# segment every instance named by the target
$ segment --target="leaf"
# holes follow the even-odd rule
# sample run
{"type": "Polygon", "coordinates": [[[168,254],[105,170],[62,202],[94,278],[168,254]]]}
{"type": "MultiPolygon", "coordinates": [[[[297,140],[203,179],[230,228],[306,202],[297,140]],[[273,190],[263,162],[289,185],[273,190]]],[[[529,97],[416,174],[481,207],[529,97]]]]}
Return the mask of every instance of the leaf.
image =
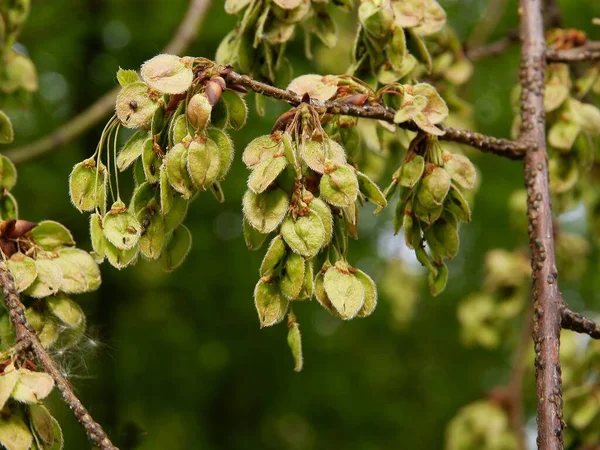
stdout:
{"type": "Polygon", "coordinates": [[[231,90],[224,90],[221,95],[221,99],[225,104],[227,108],[229,117],[228,126],[237,131],[244,127],[246,123],[248,111],[248,108],[243,98],[237,93],[231,90]]]}
{"type": "Polygon", "coordinates": [[[122,202],[115,202],[112,206],[110,211],[103,217],[103,231],[105,236],[109,242],[119,249],[124,250],[129,250],[137,245],[141,232],[141,226],[137,219],[126,207],[122,202]]]}
{"type": "Polygon", "coordinates": [[[99,268],[91,255],[83,250],[76,248],[64,248],[58,251],[58,258],[53,260],[61,269],[63,275],[59,289],[68,294],[76,294],[94,291],[101,285],[101,277],[99,268]]]}
{"type": "Polygon", "coordinates": [[[254,292],[254,296],[255,306],[258,313],[261,328],[271,326],[282,321],[288,309],[289,302],[281,293],[276,283],[265,283],[262,279],[257,282],[254,292]]]}
{"type": "Polygon", "coordinates": [[[28,288],[35,280],[37,276],[37,267],[35,261],[31,258],[19,252],[12,255],[6,262],[7,267],[14,279],[16,288],[18,292],[22,292],[28,288]]]}
{"type": "Polygon", "coordinates": [[[158,102],[152,99],[148,94],[148,87],[145,83],[139,82],[137,83],[128,84],[121,89],[117,96],[116,103],[116,114],[120,121],[125,127],[134,129],[148,126],[156,110],[160,107],[158,102]]]}
{"type": "Polygon", "coordinates": [[[49,310],[54,316],[58,318],[63,325],[71,329],[74,329],[79,327],[85,323],[85,316],[80,306],[64,294],[61,294],[47,298],[47,305],[49,310]]]}
{"type": "Polygon", "coordinates": [[[162,268],[167,271],[173,271],[182,264],[191,249],[192,241],[192,237],[188,228],[183,225],[180,225],[173,230],[173,235],[165,247],[159,259],[162,268]]]}
{"type": "Polygon", "coordinates": [[[346,164],[346,155],[342,146],[331,139],[325,138],[323,141],[311,140],[305,142],[301,152],[301,156],[305,163],[314,171],[322,174],[325,173],[328,166],[342,166],[346,164]]]}
{"type": "Polygon", "coordinates": [[[315,212],[311,211],[308,215],[298,216],[295,220],[290,214],[283,222],[281,228],[281,232],[284,239],[288,246],[296,253],[303,256],[308,259],[316,255],[323,246],[326,233],[323,223],[319,217],[315,212]]]}
{"type": "Polygon", "coordinates": [[[358,192],[358,184],[357,175],[350,166],[344,165],[338,167],[332,172],[324,174],[320,182],[320,197],[328,203],[335,206],[344,207],[348,206],[357,200],[358,192]]]}
{"type": "Polygon", "coordinates": [[[149,139],[151,143],[151,137],[149,132],[145,130],[138,130],[125,142],[117,157],[117,166],[120,171],[124,171],[134,163],[143,153],[145,145],[149,139]]]}
{"type": "Polygon", "coordinates": [[[11,143],[14,139],[14,133],[13,129],[12,124],[8,116],[2,111],[0,111],[0,144],[6,144],[11,143]]]}
{"type": "Polygon", "coordinates": [[[257,194],[249,190],[244,194],[243,201],[243,211],[246,218],[251,225],[257,230],[263,234],[267,234],[275,229],[283,220],[287,212],[289,203],[288,194],[280,188],[257,194]]]}
{"type": "Polygon", "coordinates": [[[179,94],[185,92],[191,86],[193,79],[193,72],[191,68],[191,58],[181,58],[175,55],[161,54],[152,58],[144,63],[141,68],[141,75],[144,81],[153,89],[166,94],[179,94]]]}
{"type": "Polygon", "coordinates": [[[98,207],[103,211],[106,206],[106,188],[108,180],[106,167],[102,162],[96,169],[96,162],[91,158],[75,165],[70,175],[69,181],[70,197],[74,205],[80,212],[91,211],[98,207]]]}
{"type": "Polygon", "coordinates": [[[11,191],[16,184],[17,180],[17,173],[16,168],[12,161],[5,156],[0,154],[0,187],[11,191]]]}
{"type": "Polygon", "coordinates": [[[66,227],[59,223],[54,221],[47,220],[41,222],[30,232],[32,237],[38,246],[45,250],[52,251],[62,247],[75,245],[75,242],[71,233],[66,227]]]}
{"type": "Polygon", "coordinates": [[[35,298],[41,298],[56,294],[58,291],[62,282],[63,275],[60,266],[50,259],[37,259],[35,262],[37,274],[35,281],[24,291],[25,294],[35,298]]]}
{"type": "Polygon", "coordinates": [[[294,300],[298,297],[303,286],[305,274],[305,260],[299,255],[295,253],[290,253],[287,257],[284,264],[282,276],[280,280],[280,289],[282,294],[290,300],[294,300]]]}
{"type": "Polygon", "coordinates": [[[287,339],[288,345],[290,348],[292,355],[294,359],[294,371],[299,372],[303,369],[303,359],[302,346],[301,335],[298,323],[293,323],[289,328],[287,339]]]}
{"type": "Polygon", "coordinates": [[[19,379],[12,393],[13,398],[18,401],[28,403],[37,403],[41,400],[45,399],[50,393],[54,386],[54,381],[51,376],[43,372],[33,372],[24,368],[18,369],[19,379]]]}
{"type": "Polygon", "coordinates": [[[29,450],[33,441],[33,437],[28,427],[18,415],[13,414],[6,418],[0,417],[0,443],[8,450],[29,450]]]}
{"type": "Polygon", "coordinates": [[[348,264],[342,261],[338,261],[335,265],[329,268],[324,275],[324,288],[333,306],[342,319],[347,320],[354,318],[363,306],[365,297],[363,285],[359,279],[351,273],[348,264]]]}
{"type": "Polygon", "coordinates": [[[265,254],[262,262],[260,268],[259,272],[261,277],[268,275],[275,269],[284,258],[286,254],[286,246],[284,241],[281,235],[277,235],[272,240],[265,254]]]}

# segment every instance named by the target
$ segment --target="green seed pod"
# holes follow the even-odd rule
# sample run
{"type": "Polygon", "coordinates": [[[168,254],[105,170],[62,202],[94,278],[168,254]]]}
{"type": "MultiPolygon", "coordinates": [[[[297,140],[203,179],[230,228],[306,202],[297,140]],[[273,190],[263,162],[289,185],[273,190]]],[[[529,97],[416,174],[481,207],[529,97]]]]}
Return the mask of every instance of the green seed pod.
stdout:
{"type": "Polygon", "coordinates": [[[186,57],[182,58],[175,55],[161,54],[152,58],[144,63],[141,68],[141,76],[150,88],[166,94],[179,94],[188,90],[192,83],[193,79],[193,72],[191,66],[194,59],[186,57]]]}
{"type": "Polygon", "coordinates": [[[134,264],[137,259],[139,252],[139,246],[135,246],[128,250],[122,250],[118,248],[111,243],[106,238],[104,249],[106,258],[112,266],[120,270],[130,265],[134,264]]]}
{"type": "Polygon", "coordinates": [[[260,267],[260,271],[259,272],[261,277],[267,276],[271,274],[274,270],[280,263],[286,255],[286,246],[283,239],[281,235],[277,235],[271,242],[266,252],[260,267]]]}
{"type": "Polygon", "coordinates": [[[0,187],[7,190],[12,190],[16,183],[17,179],[17,172],[15,167],[13,163],[4,155],[0,155],[0,187]]]}
{"type": "Polygon", "coordinates": [[[168,241],[161,254],[159,260],[161,266],[164,270],[169,272],[174,270],[181,265],[187,256],[191,248],[192,242],[192,238],[191,233],[188,228],[183,225],[180,225],[173,230],[170,240],[168,241]]]}
{"type": "Polygon", "coordinates": [[[6,266],[12,275],[18,292],[22,292],[28,288],[35,280],[37,276],[37,270],[35,262],[32,258],[24,255],[23,253],[17,252],[10,257],[10,259],[6,260],[6,266]]]}
{"type": "Polygon", "coordinates": [[[160,169],[159,180],[160,200],[161,214],[164,216],[170,211],[174,201],[174,199],[177,195],[176,191],[172,187],[169,182],[166,168],[163,164],[160,169]]]}
{"type": "Polygon", "coordinates": [[[173,189],[180,193],[186,199],[190,199],[195,190],[195,188],[191,180],[187,169],[188,155],[188,149],[181,143],[175,145],[172,149],[167,152],[165,159],[165,165],[167,177],[173,189]]]}
{"type": "Polygon", "coordinates": [[[243,233],[246,244],[248,249],[253,251],[261,248],[267,238],[268,234],[263,234],[258,231],[252,227],[245,217],[243,219],[243,233]]]}
{"type": "Polygon", "coordinates": [[[188,103],[186,111],[188,121],[196,130],[196,135],[199,135],[203,133],[211,118],[212,107],[208,99],[204,93],[198,93],[193,96],[188,103]]]}
{"type": "Polygon", "coordinates": [[[416,155],[409,161],[405,161],[399,170],[399,174],[396,176],[399,184],[406,187],[411,188],[416,185],[419,180],[420,180],[425,168],[425,163],[424,158],[420,155],[416,155]]]}
{"type": "Polygon", "coordinates": [[[405,243],[408,248],[414,249],[413,242],[415,242],[415,238],[420,240],[421,232],[419,225],[414,220],[412,214],[403,214],[402,227],[404,229],[404,233],[405,243]],[[418,237],[416,236],[418,233],[418,237]]]}
{"type": "Polygon", "coordinates": [[[6,144],[11,143],[14,139],[14,131],[11,122],[9,118],[4,112],[0,111],[0,144],[6,144]]]}
{"type": "Polygon", "coordinates": [[[240,36],[238,30],[232,30],[222,39],[217,49],[215,56],[215,63],[223,65],[233,65],[237,63],[238,57],[238,52],[240,41],[240,36]]]}
{"type": "Polygon", "coordinates": [[[305,265],[305,271],[304,282],[301,290],[299,296],[298,294],[297,300],[311,299],[313,295],[314,289],[314,276],[313,265],[311,260],[306,260],[305,265]]]}
{"type": "Polygon", "coordinates": [[[0,220],[18,219],[18,205],[13,195],[7,192],[5,192],[0,199],[0,220]]]}
{"type": "Polygon", "coordinates": [[[258,313],[261,328],[271,326],[282,321],[288,309],[289,302],[280,291],[277,283],[265,283],[262,279],[257,282],[254,292],[254,300],[256,309],[258,313]]]}
{"type": "Polygon", "coordinates": [[[571,150],[575,142],[577,137],[581,131],[581,127],[576,123],[572,122],[559,121],[553,124],[548,133],[548,143],[555,148],[563,150],[571,150]]]}
{"type": "Polygon", "coordinates": [[[100,286],[101,282],[100,270],[91,255],[83,250],[76,248],[63,248],[58,251],[58,257],[52,261],[60,267],[63,276],[59,287],[60,291],[69,294],[76,294],[94,291],[100,286]]]}
{"type": "Polygon", "coordinates": [[[404,0],[402,1],[396,1],[392,2],[392,8],[394,16],[394,22],[398,27],[409,28],[417,26],[424,19],[426,0],[404,0]]]}
{"type": "Polygon", "coordinates": [[[99,214],[93,213],[95,214],[90,215],[90,235],[93,252],[92,255],[97,263],[101,263],[105,259],[106,245],[107,241],[103,234],[102,225],[102,218],[99,214]]]}
{"type": "Polygon", "coordinates": [[[300,6],[303,1],[304,0],[273,0],[274,3],[281,8],[284,9],[288,10],[292,10],[300,6]]]}
{"type": "Polygon", "coordinates": [[[209,139],[213,140],[218,147],[219,151],[220,168],[218,176],[218,181],[224,180],[232,164],[234,156],[234,150],[233,143],[229,135],[221,129],[211,127],[207,129],[207,134],[209,139]]]}
{"type": "Polygon", "coordinates": [[[357,316],[362,318],[370,316],[376,308],[378,299],[377,290],[376,286],[373,280],[364,272],[360,270],[356,270],[354,275],[361,283],[363,287],[364,291],[364,300],[363,305],[357,314],[357,316]]]}
{"type": "Polygon", "coordinates": [[[117,166],[120,171],[124,171],[135,162],[135,160],[141,156],[143,152],[145,144],[151,138],[151,134],[145,130],[137,130],[124,144],[117,157],[117,166]]]}
{"type": "Polygon", "coordinates": [[[48,297],[46,302],[49,312],[57,318],[58,318],[62,325],[72,329],[78,328],[82,324],[85,322],[85,315],[79,305],[64,294],[59,294],[59,295],[48,297]]]}
{"type": "Polygon", "coordinates": [[[155,148],[154,143],[152,138],[145,140],[142,156],[142,159],[144,174],[146,181],[153,184],[158,182],[160,176],[159,172],[162,161],[158,154],[155,148]]]}
{"type": "Polygon", "coordinates": [[[275,4],[272,9],[275,16],[281,21],[285,23],[292,24],[298,23],[308,16],[311,10],[311,4],[310,0],[301,0],[298,5],[294,9],[284,8],[279,6],[275,4]]]}
{"type": "Polygon", "coordinates": [[[157,201],[153,198],[148,206],[139,211],[137,218],[142,227],[141,233],[139,241],[139,246],[141,254],[151,260],[159,259],[163,249],[165,241],[165,222],[163,217],[160,213],[160,208],[157,201]]]}
{"type": "Polygon", "coordinates": [[[444,205],[446,209],[452,213],[460,220],[464,222],[470,222],[471,218],[471,212],[468,204],[464,197],[460,192],[455,186],[451,186],[450,190],[444,205]]]}
{"type": "Polygon", "coordinates": [[[9,61],[5,66],[4,76],[5,76],[0,86],[0,90],[8,94],[16,93],[18,95],[20,90],[27,92],[34,92],[38,90],[38,79],[36,69],[32,61],[28,58],[16,52],[12,52],[4,57],[4,61],[9,61]]]}
{"type": "Polygon", "coordinates": [[[228,126],[237,131],[244,127],[246,123],[248,112],[248,108],[246,103],[242,97],[237,93],[231,90],[224,90],[221,95],[221,99],[227,107],[228,113],[228,126]]]}
{"type": "Polygon", "coordinates": [[[93,157],[75,165],[70,175],[69,184],[70,197],[73,204],[80,212],[91,211],[98,207],[103,211],[106,207],[106,188],[108,180],[106,166],[101,162],[97,168],[93,157]]]}
{"type": "Polygon", "coordinates": [[[321,270],[315,278],[314,285],[314,295],[317,300],[330,314],[335,315],[335,311],[325,289],[324,282],[324,274],[321,270]]]}
{"type": "Polygon", "coordinates": [[[436,265],[437,273],[430,272],[428,276],[428,282],[429,288],[431,295],[436,296],[440,294],[445,289],[448,279],[448,270],[446,265],[442,261],[441,265],[436,265]]]}
{"type": "Polygon", "coordinates": [[[359,20],[368,35],[376,40],[385,40],[389,35],[391,33],[394,20],[394,16],[391,7],[383,4],[374,0],[366,0],[360,4],[358,11],[359,20]]]}
{"type": "Polygon", "coordinates": [[[211,139],[207,139],[203,142],[195,140],[190,143],[188,150],[188,156],[187,167],[190,178],[196,188],[206,190],[211,184],[217,180],[220,172],[220,150],[216,143],[211,139]]]}
{"type": "Polygon", "coordinates": [[[316,255],[323,246],[324,240],[327,232],[318,214],[312,211],[308,214],[303,216],[299,216],[294,220],[293,216],[289,215],[283,222],[281,228],[282,235],[285,241],[292,250],[308,259],[316,255]]]}
{"type": "Polygon", "coordinates": [[[448,172],[444,169],[440,167],[434,167],[431,173],[424,176],[417,193],[417,197],[421,204],[427,208],[434,209],[442,205],[449,191],[451,182],[451,178],[448,172]]]}
{"type": "Polygon", "coordinates": [[[39,259],[35,260],[37,276],[35,280],[24,292],[27,295],[36,298],[41,298],[56,294],[59,290],[63,276],[60,266],[50,259],[39,259]]]}
{"type": "Polygon", "coordinates": [[[458,154],[453,154],[445,152],[444,157],[444,168],[450,175],[453,181],[461,188],[469,190],[474,188],[476,180],[476,172],[475,168],[471,162],[466,156],[458,154]]]}
{"type": "Polygon", "coordinates": [[[384,195],[379,188],[368,176],[361,172],[357,170],[357,176],[359,189],[361,193],[365,196],[365,198],[373,203],[378,207],[377,211],[379,211],[387,206],[387,201],[384,195]]]}
{"type": "Polygon", "coordinates": [[[302,175],[302,169],[297,153],[295,145],[292,142],[291,136],[286,132],[282,134],[282,139],[284,155],[285,157],[294,169],[296,175],[299,179],[302,175]]]}
{"type": "Polygon", "coordinates": [[[423,20],[415,27],[410,30],[419,36],[428,36],[441,30],[444,26],[446,22],[446,14],[442,7],[438,4],[436,0],[427,0],[423,17],[423,20]]]}
{"type": "Polygon", "coordinates": [[[129,209],[131,213],[137,216],[141,211],[147,207],[149,203],[155,199],[156,193],[155,187],[148,183],[144,182],[136,188],[132,196],[130,203],[129,209]]]}
{"type": "Polygon", "coordinates": [[[155,112],[159,107],[159,103],[148,96],[148,88],[146,84],[141,82],[129,84],[122,88],[117,96],[116,103],[116,112],[117,116],[123,125],[128,128],[139,128],[141,127],[148,128],[155,112]]]}
{"type": "Polygon", "coordinates": [[[177,144],[183,141],[184,138],[189,135],[187,114],[180,114],[174,121],[172,131],[172,135],[173,145],[177,144]]]}
{"type": "MultiPolygon", "coordinates": [[[[51,376],[44,372],[34,372],[24,368],[18,369],[19,376],[19,380],[11,394],[11,397],[20,402],[32,404],[36,404],[48,396],[54,387],[54,381],[51,376]]],[[[27,447],[19,447],[22,448],[29,448],[27,447]]]]}
{"type": "Polygon", "coordinates": [[[141,80],[135,70],[128,70],[119,68],[116,75],[119,85],[123,87],[127,85],[132,83],[141,82],[141,80]]]}
{"type": "Polygon", "coordinates": [[[280,289],[282,294],[290,300],[295,300],[299,295],[304,284],[305,270],[305,260],[299,255],[295,253],[290,253],[286,259],[283,268],[282,276],[280,280],[280,289]]]}
{"type": "Polygon", "coordinates": [[[295,365],[294,366],[294,371],[299,372],[303,369],[303,361],[302,346],[301,335],[298,323],[293,323],[289,328],[287,339],[288,345],[289,346],[293,356],[295,365]]]}
{"type": "Polygon", "coordinates": [[[245,8],[251,3],[251,0],[225,0],[225,4],[224,7],[227,14],[231,14],[232,15],[237,14],[245,8]]]}
{"type": "Polygon", "coordinates": [[[327,48],[332,48],[336,47],[338,40],[338,35],[337,24],[326,10],[321,10],[313,17],[313,29],[315,34],[327,48]]]}
{"type": "Polygon", "coordinates": [[[58,422],[48,411],[43,405],[33,404],[29,406],[29,411],[30,423],[37,436],[37,439],[46,444],[48,449],[59,449],[63,448],[64,442],[62,431],[58,422]]]}
{"type": "Polygon", "coordinates": [[[280,154],[276,155],[266,155],[260,163],[253,167],[253,170],[248,180],[248,187],[254,192],[258,194],[266,190],[275,180],[280,173],[285,169],[288,164],[288,161],[284,154],[280,154]]]}
{"type": "Polygon", "coordinates": [[[108,241],[120,250],[129,250],[137,245],[141,231],[141,225],[133,214],[129,212],[126,206],[123,202],[117,201],[112,206],[110,210],[104,217],[102,222],[103,226],[103,232],[108,241]]]}
{"type": "Polygon", "coordinates": [[[386,51],[387,56],[391,66],[394,71],[402,71],[405,60],[405,57],[407,53],[405,32],[402,27],[396,26],[392,33],[392,37],[386,51]]]}
{"type": "Polygon", "coordinates": [[[441,215],[443,211],[444,207],[440,205],[432,208],[425,207],[421,202],[414,198],[412,203],[412,207],[413,215],[421,221],[429,225],[433,223],[438,220],[441,215]]]}
{"type": "Polygon", "coordinates": [[[362,282],[351,272],[351,268],[345,261],[338,261],[335,265],[329,268],[324,275],[324,288],[333,306],[342,319],[347,320],[354,318],[364,305],[365,294],[362,282]]]}
{"type": "Polygon", "coordinates": [[[438,220],[429,227],[424,230],[424,235],[434,260],[439,263],[445,258],[451,259],[455,257],[458,251],[459,243],[459,237],[457,228],[450,223],[443,220],[438,220]]]}
{"type": "Polygon", "coordinates": [[[53,221],[47,220],[38,223],[36,227],[31,230],[31,236],[38,246],[45,250],[53,251],[62,247],[75,245],[75,242],[70,231],[60,223],[53,221]]]}
{"type": "Polygon", "coordinates": [[[243,153],[242,158],[243,161],[249,169],[252,169],[259,164],[266,158],[282,152],[283,148],[279,135],[275,134],[276,135],[268,135],[257,137],[248,144],[243,153]]]}
{"type": "Polygon", "coordinates": [[[325,173],[327,163],[334,166],[342,166],[346,164],[346,155],[344,149],[336,142],[326,137],[323,141],[311,140],[305,142],[301,152],[301,156],[305,163],[314,171],[322,174],[325,173]]]}
{"type": "Polygon", "coordinates": [[[251,225],[262,234],[267,234],[275,229],[283,220],[287,212],[289,203],[288,194],[280,188],[257,194],[248,189],[243,198],[243,211],[246,218],[251,225]]]}
{"type": "Polygon", "coordinates": [[[327,202],[335,206],[341,207],[345,207],[350,205],[356,201],[358,194],[358,183],[357,176],[353,168],[347,165],[337,167],[334,171],[327,173],[321,178],[320,185],[320,197],[327,202]]]}
{"type": "Polygon", "coordinates": [[[327,246],[330,242],[332,238],[333,234],[333,216],[330,207],[324,202],[318,198],[313,198],[309,205],[311,211],[317,214],[322,221],[325,232],[323,247],[327,246]]]}
{"type": "Polygon", "coordinates": [[[167,214],[163,215],[165,224],[165,233],[168,233],[172,231],[179,225],[183,222],[187,213],[190,201],[185,199],[177,194],[173,199],[173,203],[170,209],[167,214]]]}
{"type": "Polygon", "coordinates": [[[325,101],[329,100],[337,94],[338,84],[338,78],[333,76],[324,76],[316,74],[306,74],[296,78],[288,85],[287,90],[294,92],[301,96],[308,94],[310,98],[320,101],[325,101]]]}
{"type": "Polygon", "coordinates": [[[344,219],[346,229],[349,236],[356,240],[358,239],[359,210],[356,202],[346,207],[341,209],[343,219],[344,219]]]}

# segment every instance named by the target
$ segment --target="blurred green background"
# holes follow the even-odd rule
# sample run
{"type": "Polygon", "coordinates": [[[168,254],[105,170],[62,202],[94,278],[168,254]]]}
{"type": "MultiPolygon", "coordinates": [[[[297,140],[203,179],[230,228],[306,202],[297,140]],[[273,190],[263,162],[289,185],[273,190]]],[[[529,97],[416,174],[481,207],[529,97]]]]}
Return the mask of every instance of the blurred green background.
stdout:
{"type": "MultiPolygon", "coordinates": [[[[218,204],[210,194],[201,195],[192,206],[185,223],[193,233],[193,249],[184,265],[171,275],[146,262],[120,272],[107,265],[102,267],[103,283],[99,292],[77,298],[88,315],[89,339],[76,352],[60,357],[65,371],[88,408],[123,450],[140,443],[139,449],[338,449],[367,450],[395,448],[442,449],[445,427],[458,408],[485,395],[493,387],[507,381],[511,362],[512,339],[495,352],[461,346],[455,309],[463,297],[480,288],[484,253],[495,247],[515,248],[526,241],[509,227],[506,202],[511,192],[522,186],[521,165],[488,155],[474,156],[484,181],[475,199],[474,222],[461,228],[461,254],[450,265],[451,278],[445,292],[437,298],[430,297],[422,280],[390,275],[390,264],[401,264],[406,272],[418,270],[391,231],[390,214],[375,218],[363,210],[360,241],[351,243],[350,262],[368,271],[380,285],[380,304],[371,318],[344,323],[332,317],[314,302],[295,307],[304,337],[305,369],[295,374],[287,345],[285,324],[260,331],[252,298],[263,251],[248,252],[242,236],[240,203],[248,174],[238,157],[224,185],[226,203],[218,204]],[[410,317],[415,290],[418,298],[410,317]]],[[[40,90],[29,110],[10,111],[19,144],[44,135],[76,114],[116,84],[117,67],[134,68],[160,51],[177,26],[187,7],[187,0],[33,0],[32,13],[19,42],[40,71],[40,90]]],[[[92,154],[101,130],[100,125],[72,144],[19,167],[19,182],[15,193],[24,219],[56,219],[72,229],[80,246],[89,248],[87,215],[81,215],[69,204],[67,178],[73,164],[92,154]]],[[[508,137],[512,115],[509,93],[517,78],[519,49],[480,62],[464,94],[473,104],[479,131],[508,137]]],[[[223,13],[222,1],[215,0],[188,55],[212,57],[221,38],[234,26],[236,19],[223,13]]],[[[582,286],[562,285],[567,299],[578,310],[600,308],[600,277],[596,277],[598,256],[594,253],[582,286]]],[[[488,3],[482,0],[441,0],[460,37],[466,37],[488,3]]],[[[584,29],[599,39],[600,29],[592,30],[589,18],[600,15],[600,2],[567,0],[559,2],[567,25],[584,29]]],[[[328,60],[326,67],[310,67],[304,58],[300,39],[288,49],[299,73],[318,70],[343,72],[347,61],[340,56],[351,44],[351,34],[342,39],[335,59],[317,56],[316,63],[328,60]]],[[[251,107],[251,121],[234,137],[238,154],[253,137],[267,132],[284,106],[268,102],[268,115],[261,120],[251,107]]],[[[67,450],[89,448],[83,432],[55,393],[51,404],[64,427],[67,450]]],[[[504,19],[492,38],[518,26],[516,1],[509,1],[504,19]]]]}

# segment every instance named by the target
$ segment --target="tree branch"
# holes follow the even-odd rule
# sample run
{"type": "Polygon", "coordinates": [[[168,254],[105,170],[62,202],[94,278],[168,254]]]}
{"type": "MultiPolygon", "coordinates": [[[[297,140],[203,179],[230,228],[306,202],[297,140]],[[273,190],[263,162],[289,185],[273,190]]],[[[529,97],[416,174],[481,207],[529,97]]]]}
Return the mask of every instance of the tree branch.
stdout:
{"type": "MultiPolygon", "coordinates": [[[[24,162],[47,153],[59,147],[69,143],[102,120],[114,109],[115,100],[120,88],[115,87],[101,97],[88,108],[48,135],[30,144],[8,150],[5,154],[16,164],[24,162]]],[[[206,13],[211,0],[191,0],[188,8],[175,34],[163,50],[164,53],[177,54],[182,53],[193,41],[197,33],[199,25],[206,13]]]]}
{"type": "Polygon", "coordinates": [[[564,50],[548,49],[546,53],[547,60],[550,62],[557,62],[572,63],[589,61],[590,62],[600,61],[600,41],[588,41],[585,45],[564,50]]]}
{"type": "Polygon", "coordinates": [[[562,328],[588,335],[595,339],[600,339],[600,325],[594,322],[594,321],[583,316],[578,313],[571,310],[565,305],[562,310],[562,319],[561,324],[562,328]]]}
{"type": "MultiPolygon", "coordinates": [[[[532,145],[526,142],[517,142],[505,139],[488,136],[468,130],[462,130],[449,127],[442,127],[445,133],[440,139],[469,145],[482,151],[513,159],[523,159],[526,150],[532,145]]],[[[321,112],[381,120],[395,125],[394,119],[395,111],[385,105],[375,104],[360,106],[350,104],[339,101],[330,101],[320,102],[312,100],[311,104],[321,112]]],[[[246,75],[242,75],[225,69],[222,74],[228,82],[266,96],[284,101],[291,105],[297,106],[301,103],[302,97],[294,92],[277,88],[265,83],[256,80],[246,75]]],[[[419,131],[418,127],[412,122],[398,124],[399,127],[413,131],[419,131]]]]}
{"type": "Polygon", "coordinates": [[[489,44],[472,48],[468,47],[465,50],[465,54],[471,61],[477,61],[489,57],[499,55],[508,49],[513,45],[519,42],[519,34],[518,30],[509,30],[503,38],[489,44]]]}
{"type": "Polygon", "coordinates": [[[112,443],[100,425],[94,420],[73,391],[69,383],[62,375],[59,368],[55,362],[49,355],[41,343],[36,333],[26,320],[24,306],[21,301],[12,276],[8,270],[0,266],[0,283],[2,287],[2,292],[9,315],[10,320],[15,329],[16,335],[16,347],[23,351],[31,349],[46,373],[52,377],[63,398],[85,430],[89,440],[102,450],[119,450],[112,443]]]}
{"type": "Polygon", "coordinates": [[[524,172],[527,191],[529,230],[532,270],[532,297],[534,308],[534,326],[533,337],[536,356],[535,365],[538,405],[538,450],[562,450],[564,423],[562,413],[561,373],[559,352],[560,344],[561,305],[562,301],[558,286],[553,234],[553,227],[545,131],[544,90],[544,74],[546,63],[546,53],[541,0],[519,0],[520,24],[522,43],[520,80],[522,88],[521,101],[521,142],[537,142],[537,148],[528,150],[524,160],[524,172]]]}

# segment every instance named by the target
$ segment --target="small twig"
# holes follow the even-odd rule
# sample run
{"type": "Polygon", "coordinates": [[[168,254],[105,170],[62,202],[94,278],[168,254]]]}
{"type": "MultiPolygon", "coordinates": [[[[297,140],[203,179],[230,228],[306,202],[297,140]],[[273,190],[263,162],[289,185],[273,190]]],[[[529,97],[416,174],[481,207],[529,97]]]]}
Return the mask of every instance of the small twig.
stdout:
{"type": "MultiPolygon", "coordinates": [[[[88,108],[48,135],[32,143],[8,150],[5,154],[16,164],[28,161],[69,143],[102,120],[114,109],[115,101],[120,88],[116,87],[105,94],[88,108]]],[[[178,54],[183,52],[191,44],[197,33],[199,25],[209,7],[210,0],[191,0],[188,8],[175,34],[163,50],[164,53],[178,54]]]]}
{"type": "Polygon", "coordinates": [[[562,328],[588,335],[595,339],[600,339],[600,325],[576,312],[572,311],[565,305],[562,311],[562,319],[561,324],[562,328]]]}
{"type": "Polygon", "coordinates": [[[533,283],[531,289],[534,311],[534,328],[533,335],[535,354],[535,370],[537,391],[538,450],[562,450],[564,422],[562,412],[561,370],[560,365],[560,329],[562,300],[558,285],[549,180],[546,141],[544,98],[544,77],[546,65],[546,51],[541,0],[519,0],[520,28],[522,41],[520,78],[521,88],[521,142],[537,142],[537,148],[527,151],[524,161],[524,175],[527,192],[527,209],[533,283]]]}
{"type": "MultiPolygon", "coordinates": [[[[440,139],[469,145],[482,151],[491,153],[511,159],[522,159],[526,151],[532,146],[528,143],[512,141],[507,139],[497,138],[466,130],[455,129],[450,127],[440,127],[446,132],[440,139]]],[[[333,101],[319,102],[312,99],[312,105],[319,110],[333,114],[338,114],[357,117],[381,120],[389,123],[394,124],[395,110],[381,104],[374,104],[362,106],[353,105],[339,101],[333,101]]],[[[246,75],[242,75],[226,69],[223,74],[227,81],[233,84],[242,86],[259,94],[284,101],[295,106],[301,103],[302,97],[294,92],[277,88],[268,84],[258,81],[246,75]]],[[[412,122],[398,124],[399,127],[413,131],[419,131],[418,127],[412,122]]]]}
{"type": "Polygon", "coordinates": [[[519,35],[518,30],[510,30],[504,37],[487,45],[471,48],[467,47],[465,51],[466,56],[473,61],[477,61],[489,57],[499,55],[508,49],[513,45],[519,42],[519,35]]]}
{"type": "Polygon", "coordinates": [[[588,41],[585,45],[564,50],[547,49],[546,54],[547,60],[550,62],[557,62],[572,63],[589,61],[590,62],[600,61],[600,41],[588,41]]]}
{"type": "Polygon", "coordinates": [[[24,306],[21,301],[12,276],[8,270],[0,266],[0,282],[5,303],[8,309],[10,319],[15,329],[17,343],[15,347],[25,350],[30,347],[45,372],[52,377],[57,388],[77,419],[83,426],[90,441],[102,450],[119,450],[112,443],[101,426],[94,420],[73,391],[67,380],[63,377],[57,364],[49,355],[41,343],[36,333],[26,320],[24,306]]]}

